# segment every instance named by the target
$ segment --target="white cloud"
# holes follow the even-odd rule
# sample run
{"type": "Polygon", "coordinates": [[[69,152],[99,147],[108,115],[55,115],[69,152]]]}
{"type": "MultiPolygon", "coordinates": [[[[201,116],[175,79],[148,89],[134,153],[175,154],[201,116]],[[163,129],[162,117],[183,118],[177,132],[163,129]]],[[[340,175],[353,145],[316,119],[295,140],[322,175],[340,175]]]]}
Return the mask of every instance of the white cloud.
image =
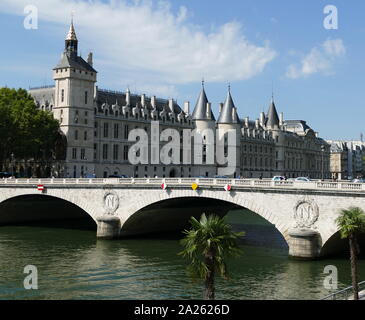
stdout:
{"type": "Polygon", "coordinates": [[[334,66],[338,59],[346,55],[346,49],[343,43],[342,39],[327,39],[321,46],[312,48],[310,52],[304,57],[299,65],[294,64],[290,65],[287,69],[286,76],[290,78],[295,79],[302,77],[306,77],[316,73],[327,75],[333,74],[334,66]]]}
{"type": "MultiPolygon", "coordinates": [[[[187,8],[182,6],[177,13],[173,13],[169,1],[111,0],[105,3],[98,0],[81,1],[77,0],[31,0],[32,4],[38,7],[40,20],[53,22],[64,26],[66,35],[68,27],[65,23],[69,20],[71,10],[75,12],[75,27],[82,48],[93,48],[95,59],[95,68],[104,70],[110,68],[119,73],[121,79],[118,83],[126,83],[143,78],[143,85],[167,88],[174,84],[189,83],[199,81],[203,77],[212,82],[223,82],[248,79],[253,77],[262,72],[267,64],[275,58],[276,52],[266,44],[255,45],[246,39],[238,22],[228,22],[212,31],[203,31],[202,26],[191,23],[188,18],[194,14],[189,12],[187,8]],[[126,75],[131,78],[125,80],[126,75]],[[107,65],[102,63],[108,61],[107,65]]],[[[11,13],[22,14],[24,6],[28,4],[30,0],[2,0],[0,11],[11,13]]]]}

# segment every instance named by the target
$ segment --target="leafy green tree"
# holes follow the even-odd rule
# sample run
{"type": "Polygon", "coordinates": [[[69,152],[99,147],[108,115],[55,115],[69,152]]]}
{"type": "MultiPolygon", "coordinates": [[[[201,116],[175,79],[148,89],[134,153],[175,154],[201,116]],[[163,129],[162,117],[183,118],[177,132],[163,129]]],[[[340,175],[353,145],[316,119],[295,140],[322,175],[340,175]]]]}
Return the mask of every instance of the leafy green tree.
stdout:
{"type": "Polygon", "coordinates": [[[12,153],[18,159],[50,160],[54,152],[55,143],[59,137],[59,125],[58,121],[54,119],[51,112],[38,109],[33,99],[26,90],[20,89],[0,88],[0,162],[9,161],[12,153]]]}
{"type": "Polygon", "coordinates": [[[192,228],[184,231],[185,237],[181,240],[181,244],[186,248],[178,254],[189,259],[190,263],[188,270],[194,279],[200,279],[204,281],[204,299],[214,299],[215,295],[215,288],[214,283],[216,273],[225,278],[228,278],[226,259],[231,256],[235,256],[240,255],[241,251],[237,243],[237,239],[245,234],[242,232],[236,233],[231,230],[231,226],[224,221],[224,219],[214,215],[207,216],[203,214],[198,222],[193,216],[190,221],[192,228]]]}
{"type": "Polygon", "coordinates": [[[349,209],[345,209],[341,210],[340,215],[336,220],[341,236],[341,238],[345,238],[349,239],[350,255],[351,267],[352,283],[354,295],[354,299],[359,300],[358,287],[357,259],[357,257],[360,251],[357,239],[358,234],[365,231],[365,215],[364,211],[360,208],[356,207],[350,207],[349,209]]]}

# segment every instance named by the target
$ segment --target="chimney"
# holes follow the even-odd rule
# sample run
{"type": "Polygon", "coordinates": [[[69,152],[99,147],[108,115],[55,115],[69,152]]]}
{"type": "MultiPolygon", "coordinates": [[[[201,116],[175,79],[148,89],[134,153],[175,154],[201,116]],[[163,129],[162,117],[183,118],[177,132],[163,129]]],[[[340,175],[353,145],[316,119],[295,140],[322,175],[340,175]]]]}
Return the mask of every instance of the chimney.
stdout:
{"type": "Polygon", "coordinates": [[[223,108],[223,103],[219,103],[219,113],[221,113],[223,108]]]}
{"type": "Polygon", "coordinates": [[[237,114],[236,109],[234,106],[232,109],[232,118],[233,122],[236,122],[237,120],[237,114]]]}
{"type": "Polygon", "coordinates": [[[187,102],[184,102],[184,110],[185,114],[188,114],[186,115],[190,114],[190,105],[189,101],[185,101],[187,102]]]}
{"type": "Polygon", "coordinates": [[[284,123],[284,116],[283,112],[281,112],[279,118],[279,124],[281,127],[284,123]]]}
{"type": "Polygon", "coordinates": [[[249,125],[249,117],[246,117],[244,120],[245,127],[247,127],[248,129],[249,125]]]}
{"type": "Polygon", "coordinates": [[[88,55],[87,59],[87,63],[91,66],[93,66],[93,54],[91,51],[88,55]]]}
{"type": "Polygon", "coordinates": [[[264,126],[265,120],[265,114],[266,113],[262,112],[260,114],[260,122],[261,126],[264,126]]]}
{"type": "Polygon", "coordinates": [[[145,94],[142,94],[141,97],[141,103],[142,107],[145,107],[145,94]]]}
{"type": "Polygon", "coordinates": [[[259,127],[259,119],[256,119],[255,122],[255,126],[257,130],[259,127]]]}
{"type": "Polygon", "coordinates": [[[211,103],[209,102],[207,102],[207,109],[206,113],[208,114],[206,114],[208,119],[211,119],[211,103]]]}
{"type": "Polygon", "coordinates": [[[169,99],[169,108],[172,113],[174,113],[174,104],[173,99],[169,99]]]}
{"type": "Polygon", "coordinates": [[[156,96],[152,96],[151,99],[151,105],[155,110],[156,106],[156,96]]]}
{"type": "Polygon", "coordinates": [[[131,103],[130,98],[130,93],[129,89],[127,89],[126,96],[126,102],[127,106],[130,106],[130,101],[131,103]]]}

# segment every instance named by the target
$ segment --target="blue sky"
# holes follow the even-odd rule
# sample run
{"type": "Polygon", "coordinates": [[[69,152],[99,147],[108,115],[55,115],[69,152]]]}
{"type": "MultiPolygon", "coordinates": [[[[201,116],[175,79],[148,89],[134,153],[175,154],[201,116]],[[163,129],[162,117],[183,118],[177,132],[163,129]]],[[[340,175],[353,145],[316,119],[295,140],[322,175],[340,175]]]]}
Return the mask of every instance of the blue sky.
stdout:
{"type": "Polygon", "coordinates": [[[68,30],[71,11],[75,11],[74,18],[81,54],[85,59],[89,50],[94,52],[94,66],[98,71],[98,87],[124,91],[128,85],[132,92],[153,94],[166,98],[173,97],[181,104],[188,99],[194,107],[201,85],[201,78],[205,78],[207,95],[217,116],[218,103],[224,101],[227,91],[227,84],[231,82],[232,94],[240,116],[256,119],[261,111],[267,111],[273,84],[276,104],[279,112],[284,112],[285,119],[303,119],[325,139],[358,139],[361,132],[365,132],[364,84],[365,67],[364,62],[365,41],[364,1],[351,1],[233,0],[219,1],[209,0],[190,1],[186,0],[162,1],[115,1],[35,0],[31,1],[37,8],[39,17],[37,30],[26,30],[23,25],[24,17],[24,7],[29,1],[21,0],[0,0],[0,35],[3,43],[0,52],[0,86],[23,87],[36,86],[53,83],[51,70],[57,63],[64,46],[64,39],[68,30]],[[331,4],[338,8],[338,30],[328,30],[323,27],[324,7],[331,4]]]}

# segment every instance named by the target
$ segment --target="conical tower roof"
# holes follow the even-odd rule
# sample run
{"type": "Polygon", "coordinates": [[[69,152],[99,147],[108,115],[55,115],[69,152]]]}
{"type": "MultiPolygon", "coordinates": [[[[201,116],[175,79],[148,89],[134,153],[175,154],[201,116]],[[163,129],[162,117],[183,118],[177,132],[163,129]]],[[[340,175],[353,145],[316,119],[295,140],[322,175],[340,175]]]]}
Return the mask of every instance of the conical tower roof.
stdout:
{"type": "Polygon", "coordinates": [[[207,106],[208,100],[205,91],[204,86],[202,86],[202,89],[193,112],[192,117],[193,120],[216,120],[212,111],[210,111],[210,116],[206,113],[208,113],[207,106]]]}
{"type": "Polygon", "coordinates": [[[267,115],[267,117],[266,126],[270,127],[279,126],[279,119],[277,111],[275,106],[274,99],[272,98],[267,115]]]}
{"type": "Polygon", "coordinates": [[[231,95],[230,88],[228,91],[227,97],[224,104],[219,117],[218,122],[218,123],[223,124],[237,124],[238,122],[238,117],[235,106],[231,95]],[[234,112],[236,113],[234,116],[234,112]]]}

